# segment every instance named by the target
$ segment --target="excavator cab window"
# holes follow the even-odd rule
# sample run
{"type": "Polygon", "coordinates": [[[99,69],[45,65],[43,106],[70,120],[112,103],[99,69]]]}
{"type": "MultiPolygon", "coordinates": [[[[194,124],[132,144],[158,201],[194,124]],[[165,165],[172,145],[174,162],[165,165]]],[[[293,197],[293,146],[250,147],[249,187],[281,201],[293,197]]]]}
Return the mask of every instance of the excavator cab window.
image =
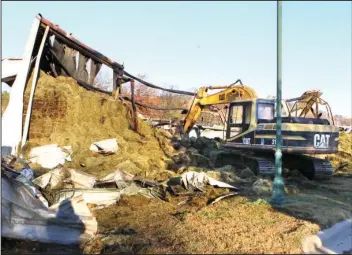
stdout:
{"type": "Polygon", "coordinates": [[[275,119],[276,111],[276,105],[274,100],[259,99],[257,100],[256,117],[257,123],[271,123],[275,119]]]}
{"type": "Polygon", "coordinates": [[[275,112],[275,108],[274,110],[275,105],[274,104],[266,103],[259,103],[257,112],[258,116],[257,115],[258,120],[271,120],[274,118],[275,112]]]}
{"type": "Polygon", "coordinates": [[[244,132],[249,129],[251,117],[251,112],[252,102],[240,102],[242,103],[237,103],[230,105],[229,114],[229,123],[227,137],[231,137],[244,132]]]}

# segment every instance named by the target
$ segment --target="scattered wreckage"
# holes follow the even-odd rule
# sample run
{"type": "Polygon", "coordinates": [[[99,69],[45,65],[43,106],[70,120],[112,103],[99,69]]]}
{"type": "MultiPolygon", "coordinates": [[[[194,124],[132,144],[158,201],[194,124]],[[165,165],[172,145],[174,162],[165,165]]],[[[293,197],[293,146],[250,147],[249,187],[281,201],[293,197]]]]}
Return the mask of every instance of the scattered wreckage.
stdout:
{"type": "MultiPolygon", "coordinates": [[[[103,178],[98,179],[94,176],[78,170],[63,167],[64,161],[71,157],[69,145],[61,148],[55,144],[32,148],[30,161],[51,169],[53,169],[35,178],[32,170],[25,160],[14,156],[8,156],[2,157],[2,236],[11,238],[22,239],[51,243],[68,244],[83,244],[90,240],[97,233],[98,225],[96,218],[92,216],[92,212],[114,204],[123,196],[141,195],[145,197],[168,201],[166,192],[174,196],[185,195],[190,196],[204,193],[206,185],[230,190],[231,191],[207,202],[209,205],[225,198],[237,195],[238,188],[215,179],[202,172],[187,171],[178,177],[173,177],[166,181],[158,182],[135,176],[119,169],[114,171],[103,178]]],[[[118,149],[116,139],[111,139],[107,142],[93,143],[98,146],[98,151],[106,155],[106,151],[118,149]]],[[[96,153],[96,149],[92,149],[92,153],[96,153]]],[[[181,206],[188,201],[178,204],[181,206]]],[[[108,155],[114,152],[109,151],[108,155]]]]}

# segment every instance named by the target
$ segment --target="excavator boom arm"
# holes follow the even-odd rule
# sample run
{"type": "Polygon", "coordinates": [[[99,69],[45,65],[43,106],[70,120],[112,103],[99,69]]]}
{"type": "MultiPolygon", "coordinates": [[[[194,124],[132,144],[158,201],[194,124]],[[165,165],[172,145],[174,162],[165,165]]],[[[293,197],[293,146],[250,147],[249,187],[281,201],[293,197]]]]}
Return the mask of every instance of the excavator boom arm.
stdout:
{"type": "Polygon", "coordinates": [[[251,88],[247,86],[243,85],[233,85],[229,86],[217,86],[203,87],[199,88],[186,117],[184,121],[183,132],[186,133],[190,131],[196,122],[200,115],[203,109],[208,106],[219,104],[225,104],[240,100],[252,99],[257,98],[256,92],[251,88]],[[221,91],[210,95],[208,95],[208,90],[225,89],[221,91]]]}

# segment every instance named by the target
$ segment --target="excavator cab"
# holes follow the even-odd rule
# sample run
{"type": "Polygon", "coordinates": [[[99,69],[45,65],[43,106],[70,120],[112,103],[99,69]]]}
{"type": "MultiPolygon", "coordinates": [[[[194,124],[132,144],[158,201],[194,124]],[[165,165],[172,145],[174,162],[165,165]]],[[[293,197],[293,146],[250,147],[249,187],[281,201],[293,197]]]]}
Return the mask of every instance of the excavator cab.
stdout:
{"type": "Polygon", "coordinates": [[[229,111],[228,119],[227,132],[226,137],[228,138],[233,137],[239,134],[246,132],[249,128],[251,124],[252,110],[253,101],[252,100],[248,100],[248,101],[237,102],[230,104],[229,111]]]}
{"type": "MultiPolygon", "coordinates": [[[[326,102],[319,97],[314,99],[310,98],[306,96],[292,100],[282,100],[282,150],[285,152],[290,152],[310,154],[327,154],[337,152],[338,138],[338,129],[334,126],[334,122],[330,108],[326,102]],[[326,106],[326,111],[319,111],[319,106],[326,106]],[[294,102],[290,105],[288,102],[294,102]]],[[[253,150],[274,150],[276,143],[276,100],[272,99],[267,99],[256,98],[248,100],[240,100],[230,103],[228,113],[226,132],[226,140],[227,146],[241,148],[245,148],[249,147],[253,150]]]]}
{"type": "MultiPolygon", "coordinates": [[[[249,132],[254,128],[255,129],[259,123],[268,123],[273,122],[276,116],[276,101],[269,99],[250,99],[252,100],[238,101],[230,104],[229,109],[227,128],[226,139],[234,139],[237,137],[244,135],[249,132]]],[[[288,116],[288,107],[284,101],[282,104],[282,116],[288,116]]]]}

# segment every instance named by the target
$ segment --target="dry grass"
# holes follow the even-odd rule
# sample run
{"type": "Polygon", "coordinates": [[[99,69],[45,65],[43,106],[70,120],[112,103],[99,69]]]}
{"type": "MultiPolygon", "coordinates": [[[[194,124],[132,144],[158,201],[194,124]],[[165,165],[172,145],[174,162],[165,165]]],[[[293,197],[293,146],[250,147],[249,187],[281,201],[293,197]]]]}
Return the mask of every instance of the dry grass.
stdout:
{"type": "Polygon", "coordinates": [[[347,154],[352,155],[352,134],[342,132],[340,133],[339,146],[339,151],[347,154]]]}
{"type": "Polygon", "coordinates": [[[7,92],[2,92],[1,97],[1,113],[3,114],[6,109],[9,102],[9,93],[7,92]]]}
{"type": "Polygon", "coordinates": [[[347,175],[351,176],[352,174],[352,134],[348,133],[340,132],[339,137],[339,146],[338,150],[339,150],[337,154],[329,155],[328,158],[331,162],[334,168],[336,169],[335,172],[336,175],[347,175]]]}
{"type": "Polygon", "coordinates": [[[128,252],[147,253],[266,253],[272,252],[277,253],[300,253],[300,239],[320,229],[317,225],[297,219],[277,211],[266,203],[256,204],[243,197],[237,197],[226,200],[200,210],[179,207],[174,203],[168,203],[160,201],[150,200],[140,197],[127,197],[115,205],[99,211],[96,214],[102,234],[97,236],[86,248],[85,253],[99,253],[110,248],[110,251],[121,252],[121,244],[132,249],[128,252]],[[132,229],[135,234],[127,236],[120,235],[120,243],[117,241],[113,250],[100,241],[105,237],[103,233],[113,230],[132,229]]]}

